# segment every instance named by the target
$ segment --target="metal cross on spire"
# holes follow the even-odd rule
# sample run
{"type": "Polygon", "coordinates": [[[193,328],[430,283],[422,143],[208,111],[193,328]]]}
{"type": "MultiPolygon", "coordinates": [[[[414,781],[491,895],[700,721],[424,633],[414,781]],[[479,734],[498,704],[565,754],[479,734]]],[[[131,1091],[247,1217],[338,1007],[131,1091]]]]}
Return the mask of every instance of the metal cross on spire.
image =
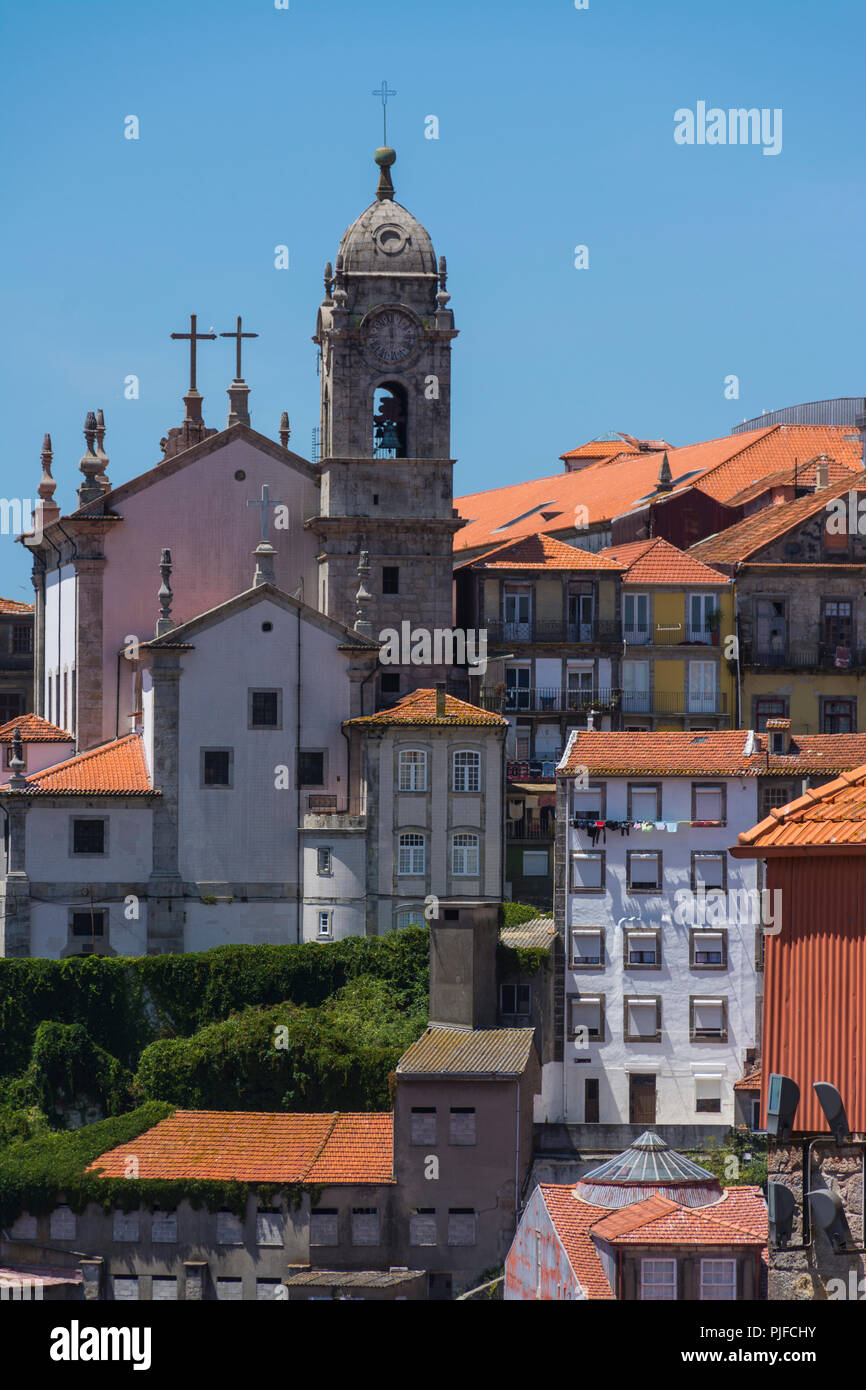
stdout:
{"type": "Polygon", "coordinates": [[[382,79],[381,89],[374,89],[371,94],[381,98],[383,110],[383,145],[387,147],[387,101],[389,97],[397,95],[397,91],[389,89],[387,79],[382,79]]]}
{"type": "Polygon", "coordinates": [[[261,511],[261,543],[268,543],[269,520],[268,509],[287,505],[283,502],[270,499],[269,488],[267,484],[263,484],[261,490],[261,499],[247,499],[247,507],[259,507],[261,511]]]}
{"type": "Polygon", "coordinates": [[[213,332],[199,334],[196,330],[197,316],[191,313],[190,318],[190,333],[171,333],[171,339],[181,339],[190,341],[190,392],[196,391],[196,349],[197,341],[204,340],[215,340],[217,335],[213,332]]]}
{"type": "Polygon", "coordinates": [[[220,337],[234,338],[236,341],[236,380],[242,380],[241,358],[242,346],[242,339],[247,338],[255,338],[259,336],[257,333],[246,332],[242,332],[242,320],[240,314],[237,318],[237,326],[235,331],[231,332],[224,332],[220,333],[220,337]]]}

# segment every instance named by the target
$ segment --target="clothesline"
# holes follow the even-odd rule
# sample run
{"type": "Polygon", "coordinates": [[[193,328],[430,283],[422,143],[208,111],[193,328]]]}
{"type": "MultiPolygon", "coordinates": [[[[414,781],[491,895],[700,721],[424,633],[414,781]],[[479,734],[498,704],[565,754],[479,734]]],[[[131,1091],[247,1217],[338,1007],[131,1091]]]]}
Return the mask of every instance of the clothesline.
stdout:
{"type": "Polygon", "coordinates": [[[606,844],[606,834],[607,830],[618,831],[622,835],[629,836],[632,831],[644,833],[659,832],[676,833],[679,827],[722,828],[727,823],[723,821],[699,820],[660,821],[653,822],[647,821],[640,822],[629,820],[599,820],[588,818],[574,818],[571,823],[575,829],[585,831],[594,845],[602,835],[606,844]]]}

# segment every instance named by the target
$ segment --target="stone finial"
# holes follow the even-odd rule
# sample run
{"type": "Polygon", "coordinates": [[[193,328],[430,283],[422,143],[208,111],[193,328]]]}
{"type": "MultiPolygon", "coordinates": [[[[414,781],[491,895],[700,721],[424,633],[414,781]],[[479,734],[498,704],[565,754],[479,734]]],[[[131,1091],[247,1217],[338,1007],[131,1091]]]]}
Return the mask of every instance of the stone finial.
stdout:
{"type": "Polygon", "coordinates": [[[97,423],[96,414],[91,410],[86,417],[84,428],[86,448],[78,466],[85,480],[77,490],[80,507],[101,497],[103,491],[99,478],[103,467],[102,456],[96,452],[97,423]]]}
{"type": "Polygon", "coordinates": [[[53,454],[50,434],[46,433],[44,436],[41,455],[42,477],[37,489],[42,525],[49,521],[56,519],[60,514],[59,506],[54,502],[54,493],[56,489],[56,482],[53,478],[51,470],[53,459],[53,454]]]}
{"type": "Polygon", "coordinates": [[[103,409],[98,409],[96,413],[96,451],[102,462],[102,467],[97,479],[103,493],[111,491],[111,486],[107,474],[109,459],[105,452],[103,443],[106,431],[103,409]]]}
{"type": "Polygon", "coordinates": [[[332,264],[329,260],[325,265],[324,270],[324,303],[327,305],[332,303],[331,297],[335,281],[332,264]]]}
{"type": "Polygon", "coordinates": [[[172,568],[172,560],[170,548],[162,548],[160,566],[161,584],[157,594],[160,606],[160,612],[156,627],[156,637],[161,636],[170,631],[176,626],[171,616],[171,609],[173,598],[173,593],[170,583],[172,568]]]}
{"type": "Polygon", "coordinates": [[[288,448],[289,440],[291,436],[289,416],[287,412],[283,411],[281,415],[279,430],[280,440],[281,445],[284,449],[288,448]]]}
{"type": "Polygon", "coordinates": [[[250,387],[241,379],[234,379],[226,390],[229,397],[229,411],[227,421],[228,428],[238,423],[250,426],[249,401],[250,387]]]}
{"type": "Polygon", "coordinates": [[[662,460],[659,471],[656,487],[656,492],[664,492],[671,491],[673,486],[672,475],[668,459],[667,453],[665,450],[662,460]]]}
{"type": "Polygon", "coordinates": [[[437,718],[445,717],[447,709],[446,700],[446,686],[444,681],[438,681],[435,687],[435,712],[437,718]]]}
{"type": "Polygon", "coordinates": [[[26,778],[22,775],[25,764],[23,754],[23,745],[20,727],[16,726],[13,733],[12,752],[9,765],[11,771],[10,780],[10,788],[22,788],[27,786],[26,778]]]}
{"type": "Polygon", "coordinates": [[[439,290],[436,296],[436,300],[440,309],[444,309],[450,300],[451,296],[446,290],[447,280],[447,267],[445,255],[439,257],[439,290]]]}
{"type": "Polygon", "coordinates": [[[253,553],[256,558],[256,567],[253,582],[253,587],[258,587],[265,584],[276,584],[274,562],[277,551],[267,541],[261,541],[253,553]]]}
{"type": "Polygon", "coordinates": [[[372,638],[373,632],[372,623],[367,615],[367,606],[373,599],[366,584],[370,571],[369,552],[365,550],[360,553],[357,570],[359,585],[356,594],[356,619],[354,625],[354,631],[360,635],[372,638]]]}
{"type": "Polygon", "coordinates": [[[378,201],[394,200],[394,190],[390,170],[396,160],[396,152],[392,147],[382,146],[375,151],[374,159],[380,170],[380,175],[376,195],[378,201]]]}

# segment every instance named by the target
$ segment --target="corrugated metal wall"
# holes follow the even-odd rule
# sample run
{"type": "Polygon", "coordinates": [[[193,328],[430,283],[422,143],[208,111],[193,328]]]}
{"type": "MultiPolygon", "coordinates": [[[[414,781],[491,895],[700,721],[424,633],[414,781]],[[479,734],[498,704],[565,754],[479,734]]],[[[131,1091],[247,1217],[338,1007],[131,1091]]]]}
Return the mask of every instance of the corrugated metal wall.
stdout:
{"type": "Polygon", "coordinates": [[[801,1094],[795,1132],[827,1132],[828,1127],[812,1088],[812,1081],[826,1080],[839,1087],[853,1131],[866,1131],[866,856],[821,856],[804,854],[798,857],[767,860],[767,887],[782,890],[783,929],[779,936],[765,938],[764,1046],[761,1106],[765,1116],[768,1073],[777,1072],[791,1076],[799,1085],[801,1094]]]}

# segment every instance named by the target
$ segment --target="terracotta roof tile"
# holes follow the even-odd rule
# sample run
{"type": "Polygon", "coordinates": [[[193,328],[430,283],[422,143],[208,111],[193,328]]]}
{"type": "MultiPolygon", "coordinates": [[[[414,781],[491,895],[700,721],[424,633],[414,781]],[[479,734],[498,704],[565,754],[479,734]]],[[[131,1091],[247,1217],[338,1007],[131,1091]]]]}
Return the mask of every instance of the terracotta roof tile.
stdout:
{"type": "Polygon", "coordinates": [[[733,563],[749,559],[774,541],[802,524],[814,515],[824,510],[829,502],[844,495],[850,490],[861,492],[866,491],[866,471],[858,471],[822,490],[780,505],[770,506],[750,516],[719,533],[703,540],[690,547],[689,554],[708,563],[733,563]]]}
{"type": "Polygon", "coordinates": [[[34,614],[34,605],[4,598],[0,598],[0,615],[34,614]]]}
{"type": "Polygon", "coordinates": [[[576,1277],[590,1299],[611,1299],[615,1297],[604,1271],[600,1256],[589,1235],[592,1225],[601,1217],[608,1214],[601,1209],[575,1200],[572,1189],[566,1186],[539,1184],[539,1189],[553,1225],[565,1251],[576,1277]]]}
{"type": "Polygon", "coordinates": [[[406,695],[391,708],[372,715],[357,717],[344,722],[348,725],[386,725],[390,724],[419,725],[479,725],[500,726],[507,725],[508,721],[502,716],[482,709],[448,694],[445,698],[445,715],[436,715],[436,689],[424,688],[406,695]]]}
{"type": "Polygon", "coordinates": [[[598,553],[600,557],[621,563],[625,568],[623,584],[657,584],[728,585],[732,582],[728,576],[711,568],[662,538],[657,537],[605,548],[598,553]]]}
{"type": "Polygon", "coordinates": [[[866,763],[817,788],[810,790],[784,807],[774,809],[767,818],[738,837],[738,848],[731,851],[737,857],[743,857],[746,850],[761,852],[768,850],[795,852],[806,848],[838,850],[845,847],[866,846],[866,763]]]}
{"type": "MultiPolygon", "coordinates": [[[[610,1217],[606,1217],[592,1228],[592,1234],[600,1236],[610,1244],[651,1246],[673,1244],[689,1244],[699,1246],[765,1245],[768,1237],[768,1212],[759,1187],[726,1189],[721,1200],[709,1206],[693,1208],[652,1198],[637,1205],[648,1210],[642,1213],[644,1220],[625,1229],[614,1230],[610,1217]],[[647,1209],[655,1203],[653,1210],[647,1209]]],[[[615,1215],[622,1216],[634,1209],[627,1208],[615,1215]]]]}
{"type": "Polygon", "coordinates": [[[391,1114],[301,1114],[178,1110],[150,1130],[97,1158],[86,1170],[108,1177],[124,1177],[128,1157],[136,1157],[140,1178],[175,1180],[193,1179],[291,1183],[302,1181],[320,1184],[363,1183],[393,1183],[393,1118],[391,1114]]]}
{"type": "Polygon", "coordinates": [[[743,730],[705,732],[610,732],[580,731],[573,736],[557,771],[561,776],[573,773],[577,767],[586,766],[591,774],[613,776],[642,775],[652,772],[671,776],[700,775],[755,777],[768,775],[832,774],[859,767],[866,759],[866,734],[811,735],[799,734],[792,737],[788,754],[766,756],[766,735],[743,730]],[[747,756],[745,750],[750,735],[755,751],[747,756]]]}
{"type": "Polygon", "coordinates": [[[829,476],[831,483],[838,471],[859,472],[862,467],[859,440],[850,438],[855,432],[844,426],[787,425],[779,424],[764,430],[736,435],[731,438],[749,441],[744,448],[700,481],[701,490],[729,505],[744,491],[757,481],[787,472],[792,481],[796,462],[798,482],[814,485],[816,466],[813,461],[825,452],[836,464],[829,476]]]}
{"type": "Polygon", "coordinates": [[[743,1091],[760,1090],[761,1086],[761,1068],[759,1067],[741,1078],[740,1080],[734,1083],[734,1091],[743,1091]]]}
{"type": "Polygon", "coordinates": [[[10,720],[0,727],[0,742],[11,743],[16,727],[20,728],[23,743],[32,742],[42,743],[49,742],[74,742],[73,735],[33,713],[29,713],[10,720]]]}
{"type": "MultiPolygon", "coordinates": [[[[623,439],[615,440],[593,440],[586,443],[561,455],[561,459],[565,460],[586,458],[591,459],[600,459],[614,457],[623,454],[632,454],[640,452],[637,448],[623,439]]],[[[661,448],[670,447],[661,444],[661,448]]]]}
{"type": "MultiPolygon", "coordinates": [[[[26,788],[17,789],[10,794],[31,795],[61,795],[65,794],[106,795],[160,795],[150,786],[141,735],[131,734],[86,752],[27,777],[26,788]]],[[[8,782],[1,790],[9,794],[10,788],[8,782]]]]}
{"type": "Polygon", "coordinates": [[[544,533],[540,533],[515,541],[510,541],[455,568],[461,569],[469,567],[488,569],[514,570],[537,569],[564,570],[607,570],[616,573],[623,567],[612,559],[603,557],[606,552],[582,550],[573,544],[568,544],[544,533]]]}

